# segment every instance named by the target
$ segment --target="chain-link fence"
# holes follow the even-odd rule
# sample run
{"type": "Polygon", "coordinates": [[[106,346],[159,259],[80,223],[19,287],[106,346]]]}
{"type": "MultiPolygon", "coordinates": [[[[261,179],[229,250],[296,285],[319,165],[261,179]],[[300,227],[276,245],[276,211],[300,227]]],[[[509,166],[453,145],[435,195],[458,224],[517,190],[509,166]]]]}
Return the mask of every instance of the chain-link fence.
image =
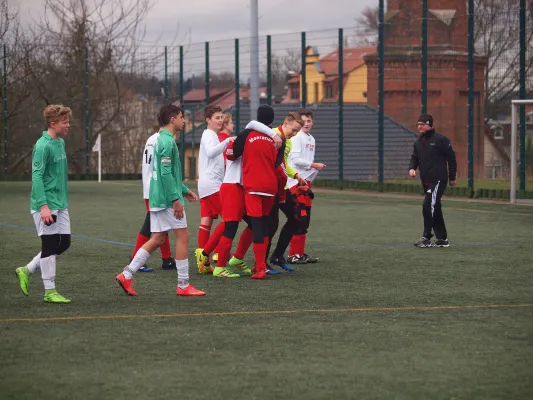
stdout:
{"type": "MultiPolygon", "coordinates": [[[[287,112],[306,107],[314,112],[315,125],[312,132],[316,139],[316,160],[329,165],[320,178],[332,181],[385,181],[405,178],[413,141],[416,137],[416,121],[421,113],[433,114],[436,129],[450,138],[457,153],[458,175],[473,188],[474,179],[509,179],[510,159],[510,100],[532,97],[531,51],[532,19],[525,2],[496,2],[485,0],[427,0],[405,4],[395,0],[389,0],[387,9],[378,7],[385,2],[376,0],[376,4],[361,15],[356,27],[350,28],[264,36],[259,39],[260,102],[271,104],[276,110],[276,123],[281,123],[287,112]]],[[[3,139],[2,173],[5,178],[30,174],[32,146],[44,128],[41,113],[47,103],[64,103],[74,110],[74,118],[67,142],[71,172],[82,175],[96,173],[96,158],[91,149],[99,134],[102,138],[102,166],[104,174],[136,174],[140,172],[140,157],[146,138],[155,130],[157,108],[165,102],[180,102],[186,111],[186,130],[179,140],[186,177],[195,178],[198,146],[204,126],[203,109],[206,104],[216,104],[233,115],[237,132],[253,117],[249,108],[251,39],[241,39],[172,46],[137,46],[128,48],[72,41],[60,46],[47,45],[31,48],[4,45],[2,56],[3,139]]],[[[520,180],[524,189],[533,132],[533,110],[523,106],[520,122],[520,180]]]]}

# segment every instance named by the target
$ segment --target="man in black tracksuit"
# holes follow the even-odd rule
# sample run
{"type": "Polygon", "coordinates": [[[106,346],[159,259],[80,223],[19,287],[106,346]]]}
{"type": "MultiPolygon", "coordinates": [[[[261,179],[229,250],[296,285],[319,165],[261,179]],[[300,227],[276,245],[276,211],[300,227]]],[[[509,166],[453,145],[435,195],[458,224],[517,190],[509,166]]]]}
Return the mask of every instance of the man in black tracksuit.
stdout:
{"type": "Polygon", "coordinates": [[[418,167],[425,194],[423,205],[424,229],[422,238],[413,245],[421,248],[432,247],[449,247],[446,229],[441,206],[441,197],[445,190],[449,179],[450,187],[455,185],[457,166],[455,153],[448,138],[436,132],[433,128],[433,117],[425,114],[419,117],[417,124],[420,136],[415,142],[409,166],[409,175],[414,178],[418,167]],[[434,231],[436,238],[435,242],[431,242],[432,230],[434,231]]]}

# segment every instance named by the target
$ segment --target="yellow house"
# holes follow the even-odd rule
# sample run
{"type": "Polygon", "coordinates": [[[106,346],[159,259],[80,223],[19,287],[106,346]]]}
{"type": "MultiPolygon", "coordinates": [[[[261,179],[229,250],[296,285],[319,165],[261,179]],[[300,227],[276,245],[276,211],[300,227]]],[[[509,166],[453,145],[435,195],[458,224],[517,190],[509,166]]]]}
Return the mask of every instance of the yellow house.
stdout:
{"type": "MultiPolygon", "coordinates": [[[[339,89],[338,59],[338,49],[321,58],[316,47],[306,47],[306,78],[307,100],[309,104],[325,102],[337,102],[339,89]]],[[[375,47],[362,47],[360,48],[348,48],[343,50],[343,70],[344,74],[343,85],[344,102],[351,103],[367,103],[367,67],[363,57],[367,54],[375,53],[375,47]]],[[[288,90],[283,103],[299,103],[302,99],[302,85],[300,73],[294,73],[288,82],[288,90]]]]}

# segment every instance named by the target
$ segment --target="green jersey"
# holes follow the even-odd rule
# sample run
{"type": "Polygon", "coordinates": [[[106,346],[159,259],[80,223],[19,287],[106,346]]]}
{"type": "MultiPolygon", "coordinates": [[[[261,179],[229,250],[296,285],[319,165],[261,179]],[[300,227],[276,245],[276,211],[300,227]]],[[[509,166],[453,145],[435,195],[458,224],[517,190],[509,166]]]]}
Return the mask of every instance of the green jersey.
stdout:
{"type": "Polygon", "coordinates": [[[32,158],[32,174],[31,205],[30,207],[32,211],[39,211],[42,205],[47,205],[52,210],[60,210],[68,208],[68,168],[65,143],[62,138],[54,139],[44,130],[41,138],[37,141],[33,149],[32,158]]]}
{"type": "Polygon", "coordinates": [[[180,158],[178,149],[171,132],[167,130],[161,130],[158,138],[154,146],[152,165],[152,175],[150,181],[149,203],[151,212],[173,207],[173,203],[176,199],[183,203],[183,196],[189,192],[189,189],[183,184],[180,158]]]}

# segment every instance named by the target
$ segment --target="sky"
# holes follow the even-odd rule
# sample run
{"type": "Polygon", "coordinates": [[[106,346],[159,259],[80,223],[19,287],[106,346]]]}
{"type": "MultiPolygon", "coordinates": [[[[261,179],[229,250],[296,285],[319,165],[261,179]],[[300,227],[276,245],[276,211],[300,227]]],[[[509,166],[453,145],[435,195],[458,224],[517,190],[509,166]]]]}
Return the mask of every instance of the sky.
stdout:
{"type": "MultiPolygon", "coordinates": [[[[185,41],[191,43],[248,37],[250,28],[250,0],[152,0],[153,4],[145,20],[146,34],[145,39],[146,43],[181,44],[185,41]]],[[[270,34],[353,27],[355,23],[355,19],[366,6],[376,6],[379,0],[259,0],[259,36],[270,34]]],[[[19,6],[22,21],[31,21],[31,17],[37,18],[43,10],[44,0],[8,0],[10,4],[19,6]]]]}

